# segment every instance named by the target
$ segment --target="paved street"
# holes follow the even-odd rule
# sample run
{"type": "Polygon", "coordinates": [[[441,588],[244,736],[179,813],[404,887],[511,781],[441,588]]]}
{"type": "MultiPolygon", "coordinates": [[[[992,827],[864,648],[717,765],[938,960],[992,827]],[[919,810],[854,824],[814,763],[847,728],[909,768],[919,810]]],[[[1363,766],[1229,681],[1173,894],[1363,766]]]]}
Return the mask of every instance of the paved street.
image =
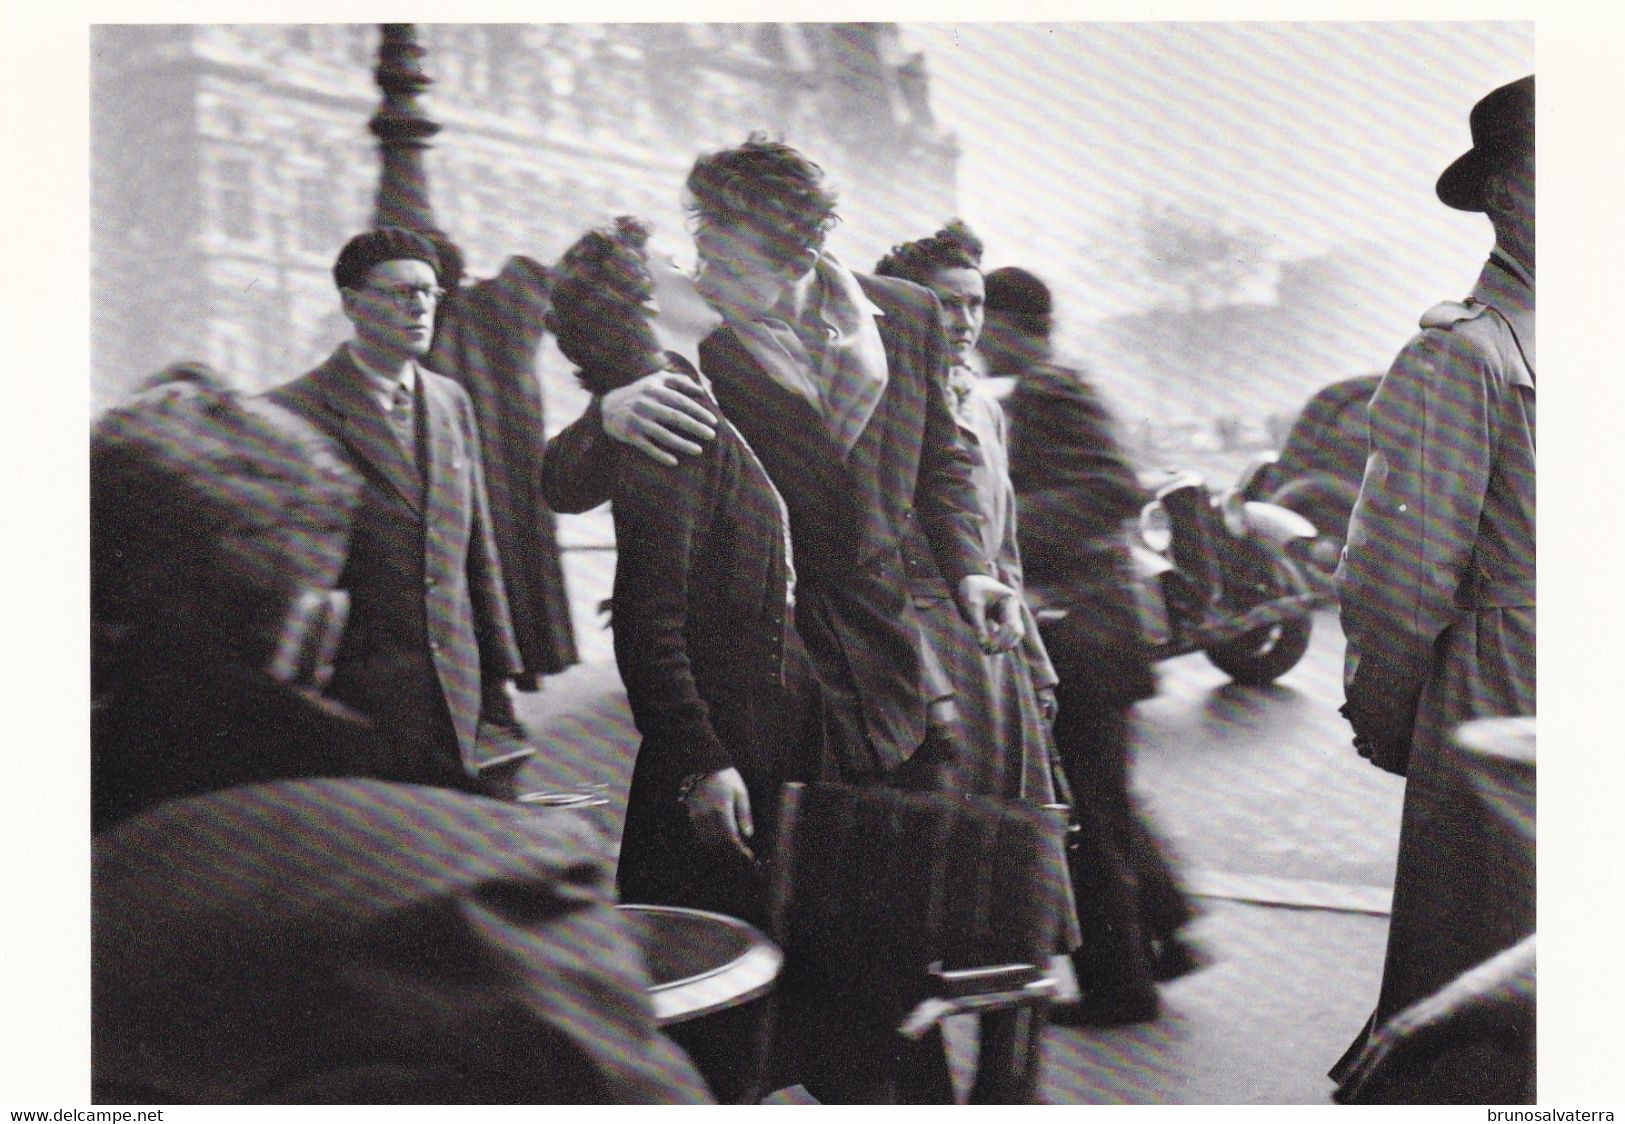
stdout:
{"type": "MultiPolygon", "coordinates": [[[[1139,708],[1136,787],[1181,861],[1202,912],[1192,932],[1214,959],[1210,968],[1164,988],[1164,1016],[1155,1023],[1120,1030],[1047,1030],[1044,1097],[1053,1103],[1324,1103],[1332,1087],[1323,1073],[1359,1028],[1376,997],[1401,801],[1401,784],[1355,757],[1338,714],[1343,643],[1333,613],[1321,612],[1306,660],[1270,689],[1239,689],[1198,654],[1162,665],[1162,693],[1139,708]]],[[[593,782],[609,784],[612,804],[592,812],[615,839],[636,739],[602,632],[593,632],[586,606],[608,589],[601,571],[610,556],[576,554],[593,581],[576,582],[585,664],[549,682],[546,692],[526,699],[524,713],[551,754],[530,766],[524,780],[534,788],[593,782]]],[[[961,1069],[969,1066],[969,1033],[954,1027],[961,1069]]]]}

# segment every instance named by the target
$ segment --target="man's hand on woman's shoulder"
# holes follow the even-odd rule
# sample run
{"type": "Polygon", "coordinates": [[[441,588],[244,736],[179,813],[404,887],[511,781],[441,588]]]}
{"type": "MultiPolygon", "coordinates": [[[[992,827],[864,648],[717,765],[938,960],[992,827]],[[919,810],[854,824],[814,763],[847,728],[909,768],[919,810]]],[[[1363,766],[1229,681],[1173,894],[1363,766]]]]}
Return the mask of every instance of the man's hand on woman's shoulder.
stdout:
{"type": "Polygon", "coordinates": [[[702,451],[702,443],[715,438],[717,419],[701,400],[699,389],[692,380],[670,370],[653,373],[607,393],[601,399],[602,427],[607,435],[642,452],[660,464],[673,465],[678,463],[676,454],[695,455],[702,451]]]}

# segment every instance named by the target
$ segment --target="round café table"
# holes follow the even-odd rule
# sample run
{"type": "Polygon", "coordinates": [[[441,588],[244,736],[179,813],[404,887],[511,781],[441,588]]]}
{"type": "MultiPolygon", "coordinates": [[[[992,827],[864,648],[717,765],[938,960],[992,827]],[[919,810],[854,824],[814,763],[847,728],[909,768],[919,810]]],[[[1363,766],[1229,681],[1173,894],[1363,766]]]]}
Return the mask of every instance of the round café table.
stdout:
{"type": "Polygon", "coordinates": [[[658,1023],[663,1027],[696,1019],[749,1002],[770,992],[782,966],[783,956],[777,946],[753,926],[729,916],[693,909],[659,905],[623,904],[618,907],[636,926],[652,980],[650,991],[658,1023]]]}
{"type": "Polygon", "coordinates": [[[782,951],[755,927],[733,917],[694,909],[657,905],[621,904],[618,909],[632,922],[645,955],[651,979],[650,994],[658,1025],[689,1054],[720,1103],[756,1103],[765,1093],[768,1048],[774,1022],[770,997],[783,963],[782,951]]]}

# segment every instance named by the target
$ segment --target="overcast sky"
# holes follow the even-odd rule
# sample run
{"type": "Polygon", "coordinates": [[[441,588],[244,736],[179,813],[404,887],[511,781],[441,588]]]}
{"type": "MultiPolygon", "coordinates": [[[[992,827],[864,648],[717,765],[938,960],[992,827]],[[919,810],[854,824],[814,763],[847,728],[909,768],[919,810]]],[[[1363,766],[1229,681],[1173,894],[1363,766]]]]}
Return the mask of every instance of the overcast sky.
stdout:
{"type": "Polygon", "coordinates": [[[1111,246],[1110,228],[1122,225],[1144,196],[1204,200],[1268,234],[1274,257],[1290,259],[1366,241],[1390,264],[1392,302],[1419,311],[1440,299],[1464,295],[1491,240],[1483,218],[1447,211],[1432,194],[1438,172],[1469,146],[1467,111],[1484,92],[1534,70],[1534,26],[1529,23],[1231,23],[907,24],[904,43],[927,54],[933,108],[963,143],[959,180],[962,213],[988,242],[988,265],[1075,262],[1079,320],[1140,309],[1146,298],[1126,265],[1080,260],[1081,244],[1111,246]]]}

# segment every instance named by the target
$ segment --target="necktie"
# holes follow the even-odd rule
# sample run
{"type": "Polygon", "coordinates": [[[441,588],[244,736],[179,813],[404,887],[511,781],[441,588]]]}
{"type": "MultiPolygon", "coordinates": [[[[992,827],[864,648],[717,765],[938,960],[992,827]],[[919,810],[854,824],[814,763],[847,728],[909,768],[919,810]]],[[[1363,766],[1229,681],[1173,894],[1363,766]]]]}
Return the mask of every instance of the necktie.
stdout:
{"type": "Polygon", "coordinates": [[[388,421],[400,444],[409,465],[417,472],[416,455],[416,438],[412,394],[402,385],[398,384],[393,391],[390,408],[387,414],[388,421]]]}

